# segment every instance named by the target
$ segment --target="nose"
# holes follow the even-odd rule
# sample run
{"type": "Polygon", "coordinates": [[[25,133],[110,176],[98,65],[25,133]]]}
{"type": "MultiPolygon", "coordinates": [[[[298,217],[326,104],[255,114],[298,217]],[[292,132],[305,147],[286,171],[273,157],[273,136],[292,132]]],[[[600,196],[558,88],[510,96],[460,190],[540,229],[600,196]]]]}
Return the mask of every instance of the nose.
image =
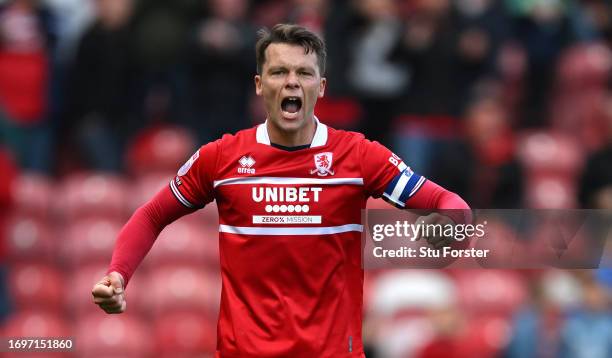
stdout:
{"type": "Polygon", "coordinates": [[[296,73],[292,71],[290,71],[286,79],[286,83],[285,84],[286,88],[291,89],[296,89],[300,87],[299,80],[298,82],[298,77],[296,73]]]}

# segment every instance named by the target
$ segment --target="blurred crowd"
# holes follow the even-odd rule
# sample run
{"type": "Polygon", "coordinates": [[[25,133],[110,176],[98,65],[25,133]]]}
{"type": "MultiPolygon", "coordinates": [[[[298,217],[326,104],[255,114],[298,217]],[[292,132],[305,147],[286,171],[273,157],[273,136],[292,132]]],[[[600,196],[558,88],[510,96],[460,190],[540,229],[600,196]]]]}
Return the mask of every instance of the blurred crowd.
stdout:
{"type": "MultiPolygon", "coordinates": [[[[49,285],[27,290],[16,288],[18,280],[64,283],[58,278],[88,264],[88,269],[71,282],[83,282],[85,293],[107,263],[115,235],[132,210],[165,182],[198,145],[263,121],[266,114],[254,90],[256,30],[282,22],[300,23],[324,37],[328,47],[328,90],[314,111],[320,119],[334,127],[360,131],[388,146],[419,173],[456,192],[475,208],[612,208],[612,0],[4,0],[0,2],[0,229],[0,320],[9,332],[30,332],[32,315],[54,323],[53,327],[106,324],[86,308],[70,315],[70,308],[34,310],[38,294],[60,302],[63,292],[48,297],[49,285]],[[67,261],[68,253],[84,259],[67,261]],[[68,247],[54,253],[53,247],[68,247]]],[[[370,357],[496,357],[612,357],[611,272],[605,271],[461,271],[367,272],[365,335],[370,357]]],[[[218,281],[210,248],[183,240],[184,254],[209,263],[206,276],[198,276],[199,264],[189,265],[195,281],[218,281]]],[[[142,312],[139,318],[129,317],[124,328],[137,331],[149,321],[160,336],[173,336],[167,331],[185,312],[164,317],[142,312]]],[[[202,317],[209,317],[204,339],[192,338],[192,349],[209,348],[215,304],[207,303],[202,317]]],[[[139,344],[118,339],[103,342],[90,337],[85,347],[139,344]]],[[[163,272],[145,269],[139,275],[155,283],[163,272]]],[[[208,219],[204,234],[215,238],[215,219],[208,219]]],[[[190,226],[174,234],[203,232],[190,226]]],[[[182,344],[177,330],[170,348],[182,344]]],[[[185,264],[185,260],[168,260],[168,266],[185,264]]],[[[192,297],[181,291],[174,299],[192,297]]]]}
{"type": "Polygon", "coordinates": [[[281,22],[300,23],[324,36],[329,50],[328,93],[316,109],[319,117],[337,127],[360,131],[392,148],[416,170],[466,197],[474,207],[497,207],[550,206],[530,194],[532,171],[526,163],[533,159],[519,150],[531,134],[542,134],[535,145],[554,147],[578,160],[557,164],[574,173],[559,180],[560,191],[569,191],[567,201],[552,206],[573,207],[600,205],[611,206],[609,145],[612,134],[612,101],[610,93],[612,58],[612,3],[604,0],[356,0],[352,1],[312,0],[212,0],[151,1],[123,0],[4,0],[0,6],[0,141],[21,169],[59,176],[82,169],[128,173],[126,156],[138,135],[153,127],[174,125],[186,129],[199,144],[263,121],[265,114],[253,90],[255,30],[281,22]]]}

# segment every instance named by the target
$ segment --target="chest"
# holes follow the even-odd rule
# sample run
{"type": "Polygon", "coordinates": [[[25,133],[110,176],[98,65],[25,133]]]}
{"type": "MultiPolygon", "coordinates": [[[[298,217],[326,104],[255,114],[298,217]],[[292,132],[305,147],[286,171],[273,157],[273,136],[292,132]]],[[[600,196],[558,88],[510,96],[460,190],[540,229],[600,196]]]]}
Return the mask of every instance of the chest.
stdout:
{"type": "Polygon", "coordinates": [[[359,161],[355,153],[348,150],[334,150],[327,148],[316,150],[315,148],[296,152],[287,152],[278,150],[260,151],[237,151],[224,158],[215,185],[215,195],[222,219],[226,223],[245,226],[258,225],[318,226],[341,225],[351,222],[359,222],[361,208],[365,205],[365,197],[359,161]]]}

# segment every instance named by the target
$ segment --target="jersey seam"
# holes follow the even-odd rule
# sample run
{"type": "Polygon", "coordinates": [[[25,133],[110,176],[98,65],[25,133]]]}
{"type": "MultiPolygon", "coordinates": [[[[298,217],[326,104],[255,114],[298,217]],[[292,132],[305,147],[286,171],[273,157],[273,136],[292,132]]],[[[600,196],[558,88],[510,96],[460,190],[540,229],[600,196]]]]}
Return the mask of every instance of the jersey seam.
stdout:
{"type": "MultiPolygon", "coordinates": [[[[363,161],[359,159],[358,164],[359,162],[360,176],[363,178],[364,182],[363,191],[366,196],[367,197],[371,196],[369,192],[368,193],[367,185],[365,180],[365,176],[363,170],[363,161]]],[[[364,141],[362,137],[362,139],[360,142],[359,151],[359,158],[363,158],[363,145],[364,141]]]]}
{"type": "Polygon", "coordinates": [[[215,163],[214,165],[212,179],[210,183],[212,187],[212,192],[213,200],[215,200],[216,199],[214,183],[218,177],[218,166],[222,152],[223,149],[220,143],[223,139],[220,139],[222,140],[216,143],[217,147],[217,154],[215,159],[215,163]]]}

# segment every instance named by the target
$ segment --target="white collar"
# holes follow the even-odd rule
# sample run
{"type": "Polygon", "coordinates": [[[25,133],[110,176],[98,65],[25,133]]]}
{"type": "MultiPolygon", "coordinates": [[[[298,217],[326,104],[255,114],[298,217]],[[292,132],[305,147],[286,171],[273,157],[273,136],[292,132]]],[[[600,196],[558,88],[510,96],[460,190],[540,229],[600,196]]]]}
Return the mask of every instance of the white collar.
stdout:
{"type": "MultiPolygon", "coordinates": [[[[311,148],[323,146],[327,143],[328,133],[327,126],[319,121],[315,115],[314,119],[316,124],[316,128],[314,136],[312,141],[310,145],[311,148]]],[[[256,139],[258,143],[269,145],[271,144],[269,136],[267,129],[267,120],[258,126],[256,132],[256,139]]]]}

